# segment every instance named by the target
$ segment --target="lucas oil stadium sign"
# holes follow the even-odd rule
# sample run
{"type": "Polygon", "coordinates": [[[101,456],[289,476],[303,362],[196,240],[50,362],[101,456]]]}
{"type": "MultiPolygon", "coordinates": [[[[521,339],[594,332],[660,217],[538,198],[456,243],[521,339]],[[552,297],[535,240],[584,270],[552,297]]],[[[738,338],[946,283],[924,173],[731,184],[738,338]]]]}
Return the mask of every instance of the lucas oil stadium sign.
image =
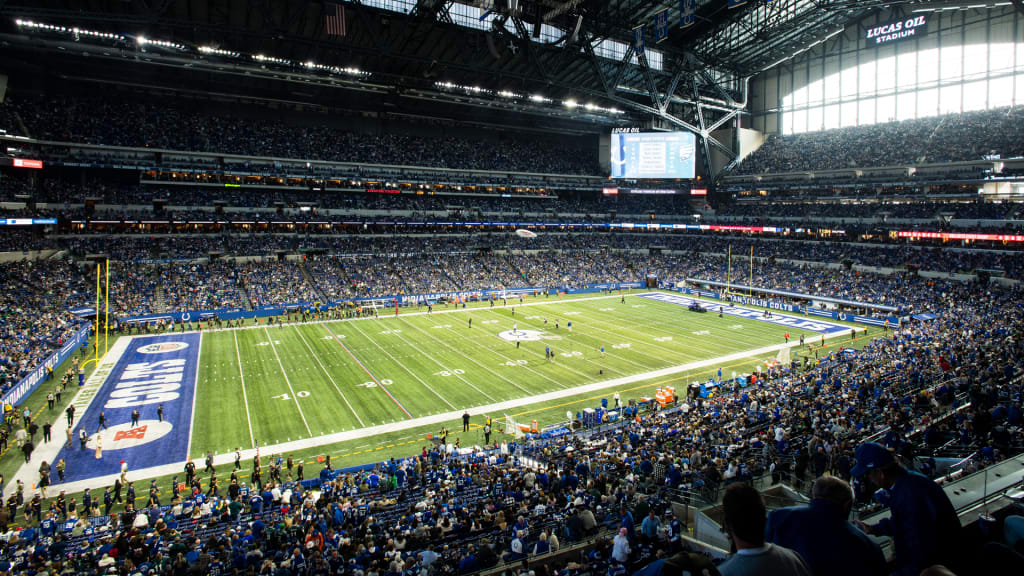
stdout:
{"type": "Polygon", "coordinates": [[[870,41],[874,40],[875,44],[878,45],[913,37],[923,34],[926,23],[926,16],[920,15],[903,20],[889,23],[866,29],[866,40],[870,41]]]}

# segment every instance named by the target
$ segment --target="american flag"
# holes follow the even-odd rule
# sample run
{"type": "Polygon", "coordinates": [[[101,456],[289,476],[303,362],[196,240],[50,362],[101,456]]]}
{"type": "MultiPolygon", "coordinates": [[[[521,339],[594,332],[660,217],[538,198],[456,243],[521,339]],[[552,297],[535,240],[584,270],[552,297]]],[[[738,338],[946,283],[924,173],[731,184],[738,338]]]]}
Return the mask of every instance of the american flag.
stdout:
{"type": "Polygon", "coordinates": [[[325,11],[324,23],[326,34],[330,36],[346,36],[345,7],[340,4],[325,4],[324,13],[325,11]]]}

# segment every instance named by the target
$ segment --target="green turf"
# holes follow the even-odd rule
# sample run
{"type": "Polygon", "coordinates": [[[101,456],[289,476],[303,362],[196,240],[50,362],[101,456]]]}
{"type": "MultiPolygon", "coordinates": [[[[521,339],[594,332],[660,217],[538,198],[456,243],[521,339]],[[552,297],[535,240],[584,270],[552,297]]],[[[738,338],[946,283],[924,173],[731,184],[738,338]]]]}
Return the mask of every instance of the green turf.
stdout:
{"type": "MultiPolygon", "coordinates": [[[[520,349],[494,335],[512,327],[511,309],[472,305],[455,313],[308,324],[295,327],[204,332],[191,453],[198,457],[208,449],[220,452],[251,446],[249,426],[253,427],[252,438],[265,445],[275,435],[293,439],[307,431],[299,415],[300,406],[311,429],[326,433],[405,416],[378,388],[359,385],[371,380],[337,342],[341,341],[379,379],[393,379],[393,388],[414,417],[489,403],[470,384],[496,398],[515,398],[578,385],[780,343],[786,328],[755,321],[693,313],[682,307],[627,296],[625,305],[617,297],[598,300],[571,297],[527,299],[544,305],[515,307],[520,329],[541,329],[546,316],[550,334],[556,317],[560,321],[559,340],[547,341],[561,355],[555,363],[544,362],[544,342],[523,343],[520,349]],[[296,392],[310,392],[309,396],[293,400],[288,385],[296,392]],[[573,336],[568,336],[565,320],[573,320],[573,336]],[[466,371],[446,376],[439,373],[445,369],[466,371]],[[267,333],[279,343],[270,348],[267,333]],[[606,358],[600,356],[599,346],[606,346],[606,358]],[[456,398],[466,398],[467,406],[456,403],[456,398]],[[273,397],[289,392],[289,400],[273,397]],[[280,374],[283,365],[289,382],[280,374]]],[[[471,431],[462,433],[459,419],[436,426],[422,426],[291,452],[295,458],[307,461],[307,478],[319,473],[318,457],[330,454],[336,467],[360,465],[418,453],[427,444],[426,435],[445,425],[464,446],[482,442],[480,419],[475,417],[471,431]]],[[[626,399],[649,395],[659,386],[672,385],[681,388],[690,382],[715,376],[717,365],[592,393],[525,405],[510,413],[519,423],[535,419],[544,425],[564,420],[566,410],[577,412],[619,392],[626,399]]],[[[724,374],[751,371],[764,357],[747,356],[721,366],[724,374]]],[[[881,330],[873,329],[854,343],[845,337],[831,340],[824,354],[840,346],[860,348],[881,330]]],[[[24,460],[12,449],[0,459],[0,469],[8,479],[24,460]]],[[[37,413],[46,413],[46,388],[41,388],[24,402],[37,413]]],[[[168,498],[171,476],[157,478],[163,498],[168,498]]],[[[62,400],[67,405],[73,395],[70,387],[62,400]]],[[[814,351],[804,348],[793,352],[813,356],[814,351]]],[[[509,438],[495,433],[491,441],[509,438]]],[[[220,466],[222,479],[230,467],[220,466]]],[[[810,343],[819,337],[807,334],[810,343]]]]}
{"type": "MultiPolygon", "coordinates": [[[[203,338],[191,453],[196,458],[209,450],[218,453],[279,443],[451,411],[471,410],[477,407],[712,358],[783,342],[784,327],[739,318],[689,312],[685,307],[629,296],[623,304],[617,296],[593,299],[528,299],[529,306],[488,307],[429,314],[386,314],[379,318],[321,322],[203,333],[203,338]],[[541,341],[508,342],[497,334],[512,329],[515,322],[521,330],[541,331],[541,341]],[[547,345],[558,355],[553,363],[544,359],[547,345]]],[[[752,370],[757,358],[726,372],[752,370]]],[[[560,418],[551,414],[542,426],[560,418]]]]}

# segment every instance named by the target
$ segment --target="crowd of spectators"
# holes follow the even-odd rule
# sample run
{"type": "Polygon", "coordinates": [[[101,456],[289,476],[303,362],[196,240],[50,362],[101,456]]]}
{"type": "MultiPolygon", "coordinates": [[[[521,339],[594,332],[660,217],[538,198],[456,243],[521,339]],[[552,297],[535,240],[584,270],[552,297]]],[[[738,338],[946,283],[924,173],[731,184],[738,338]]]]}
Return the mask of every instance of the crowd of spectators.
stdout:
{"type": "MultiPolygon", "coordinates": [[[[324,124],[305,125],[269,118],[254,121],[241,115],[204,113],[201,108],[172,100],[136,101],[113,95],[109,97],[48,96],[27,98],[10,97],[1,105],[7,118],[19,117],[31,137],[43,140],[189,151],[360,163],[424,166],[428,167],[567,174],[600,174],[596,148],[589,149],[575,141],[556,142],[541,138],[503,137],[500,141],[449,136],[429,137],[390,133],[368,134],[347,131],[324,124]]],[[[15,131],[22,124],[14,123],[15,131]]]]}
{"type": "MultiPolygon", "coordinates": [[[[714,385],[709,398],[681,396],[677,407],[644,413],[617,426],[538,443],[502,443],[487,454],[440,445],[360,471],[334,472],[328,459],[318,479],[298,483],[280,461],[282,481],[241,473],[217,493],[185,489],[166,505],[115,506],[111,514],[99,514],[100,504],[35,513],[26,499],[28,529],[5,533],[0,558],[18,572],[48,566],[57,572],[98,573],[112,566],[129,573],[142,568],[170,575],[195,571],[217,574],[249,569],[262,573],[365,575],[371,573],[462,574],[508,562],[510,572],[528,574],[521,561],[545,563],[550,574],[578,575],[640,569],[678,561],[686,519],[675,516],[668,502],[713,503],[728,485],[764,477],[806,491],[810,481],[828,474],[851,481],[854,448],[865,439],[877,439],[916,469],[940,478],[949,473],[932,468],[930,456],[936,446],[954,444],[974,456],[974,468],[1001,461],[1024,446],[1020,433],[1024,354],[1015,341],[1024,327],[1019,290],[956,284],[912,286],[943,316],[931,322],[909,324],[876,338],[860,351],[820,350],[820,357],[802,370],[769,370],[752,386],[714,385]],[[581,554],[556,556],[561,549],[582,544],[581,554]]],[[[857,483],[860,502],[871,502],[866,485],[857,483]]]]}
{"type": "MultiPolygon", "coordinates": [[[[1017,218],[1022,207],[1020,203],[970,202],[906,201],[897,203],[883,202],[873,203],[851,202],[831,202],[827,203],[807,202],[782,202],[771,200],[738,202],[720,206],[713,216],[743,217],[747,219],[759,219],[767,217],[792,219],[794,225],[822,217],[851,219],[880,218],[884,216],[891,219],[919,219],[936,220],[941,215],[949,215],[954,219],[966,219],[973,220],[984,219],[999,220],[1017,218]]],[[[704,218],[713,221],[714,217],[705,214],[704,218]]]]}
{"type": "Polygon", "coordinates": [[[1024,106],[976,111],[933,117],[768,138],[762,146],[744,160],[737,169],[738,174],[780,173],[794,171],[812,171],[979,160],[990,155],[1012,158],[1024,155],[1020,128],[1024,106]]]}
{"type": "Polygon", "coordinates": [[[321,300],[315,289],[306,279],[301,263],[290,261],[251,261],[237,266],[237,277],[239,286],[245,290],[254,307],[284,303],[315,302],[321,300]]]}
{"type": "Polygon", "coordinates": [[[4,392],[37,367],[51,354],[62,346],[80,325],[82,321],[67,311],[72,308],[89,304],[90,291],[89,283],[73,265],[62,262],[40,261],[5,262],[0,277],[0,391],[4,392]]]}

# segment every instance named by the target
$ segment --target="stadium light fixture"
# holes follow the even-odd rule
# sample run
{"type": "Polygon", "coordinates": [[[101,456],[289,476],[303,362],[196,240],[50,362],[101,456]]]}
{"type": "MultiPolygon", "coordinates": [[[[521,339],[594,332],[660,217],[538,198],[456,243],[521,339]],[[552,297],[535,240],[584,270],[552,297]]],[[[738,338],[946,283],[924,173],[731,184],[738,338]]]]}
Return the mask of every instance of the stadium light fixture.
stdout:
{"type": "Polygon", "coordinates": [[[197,51],[203,54],[223,56],[229,57],[236,58],[241,55],[237,52],[215,48],[210,46],[198,46],[197,51]]]}
{"type": "Polygon", "coordinates": [[[571,99],[567,100],[566,99],[563,103],[566,107],[572,109],[576,108],[578,104],[575,100],[571,99]]]}

